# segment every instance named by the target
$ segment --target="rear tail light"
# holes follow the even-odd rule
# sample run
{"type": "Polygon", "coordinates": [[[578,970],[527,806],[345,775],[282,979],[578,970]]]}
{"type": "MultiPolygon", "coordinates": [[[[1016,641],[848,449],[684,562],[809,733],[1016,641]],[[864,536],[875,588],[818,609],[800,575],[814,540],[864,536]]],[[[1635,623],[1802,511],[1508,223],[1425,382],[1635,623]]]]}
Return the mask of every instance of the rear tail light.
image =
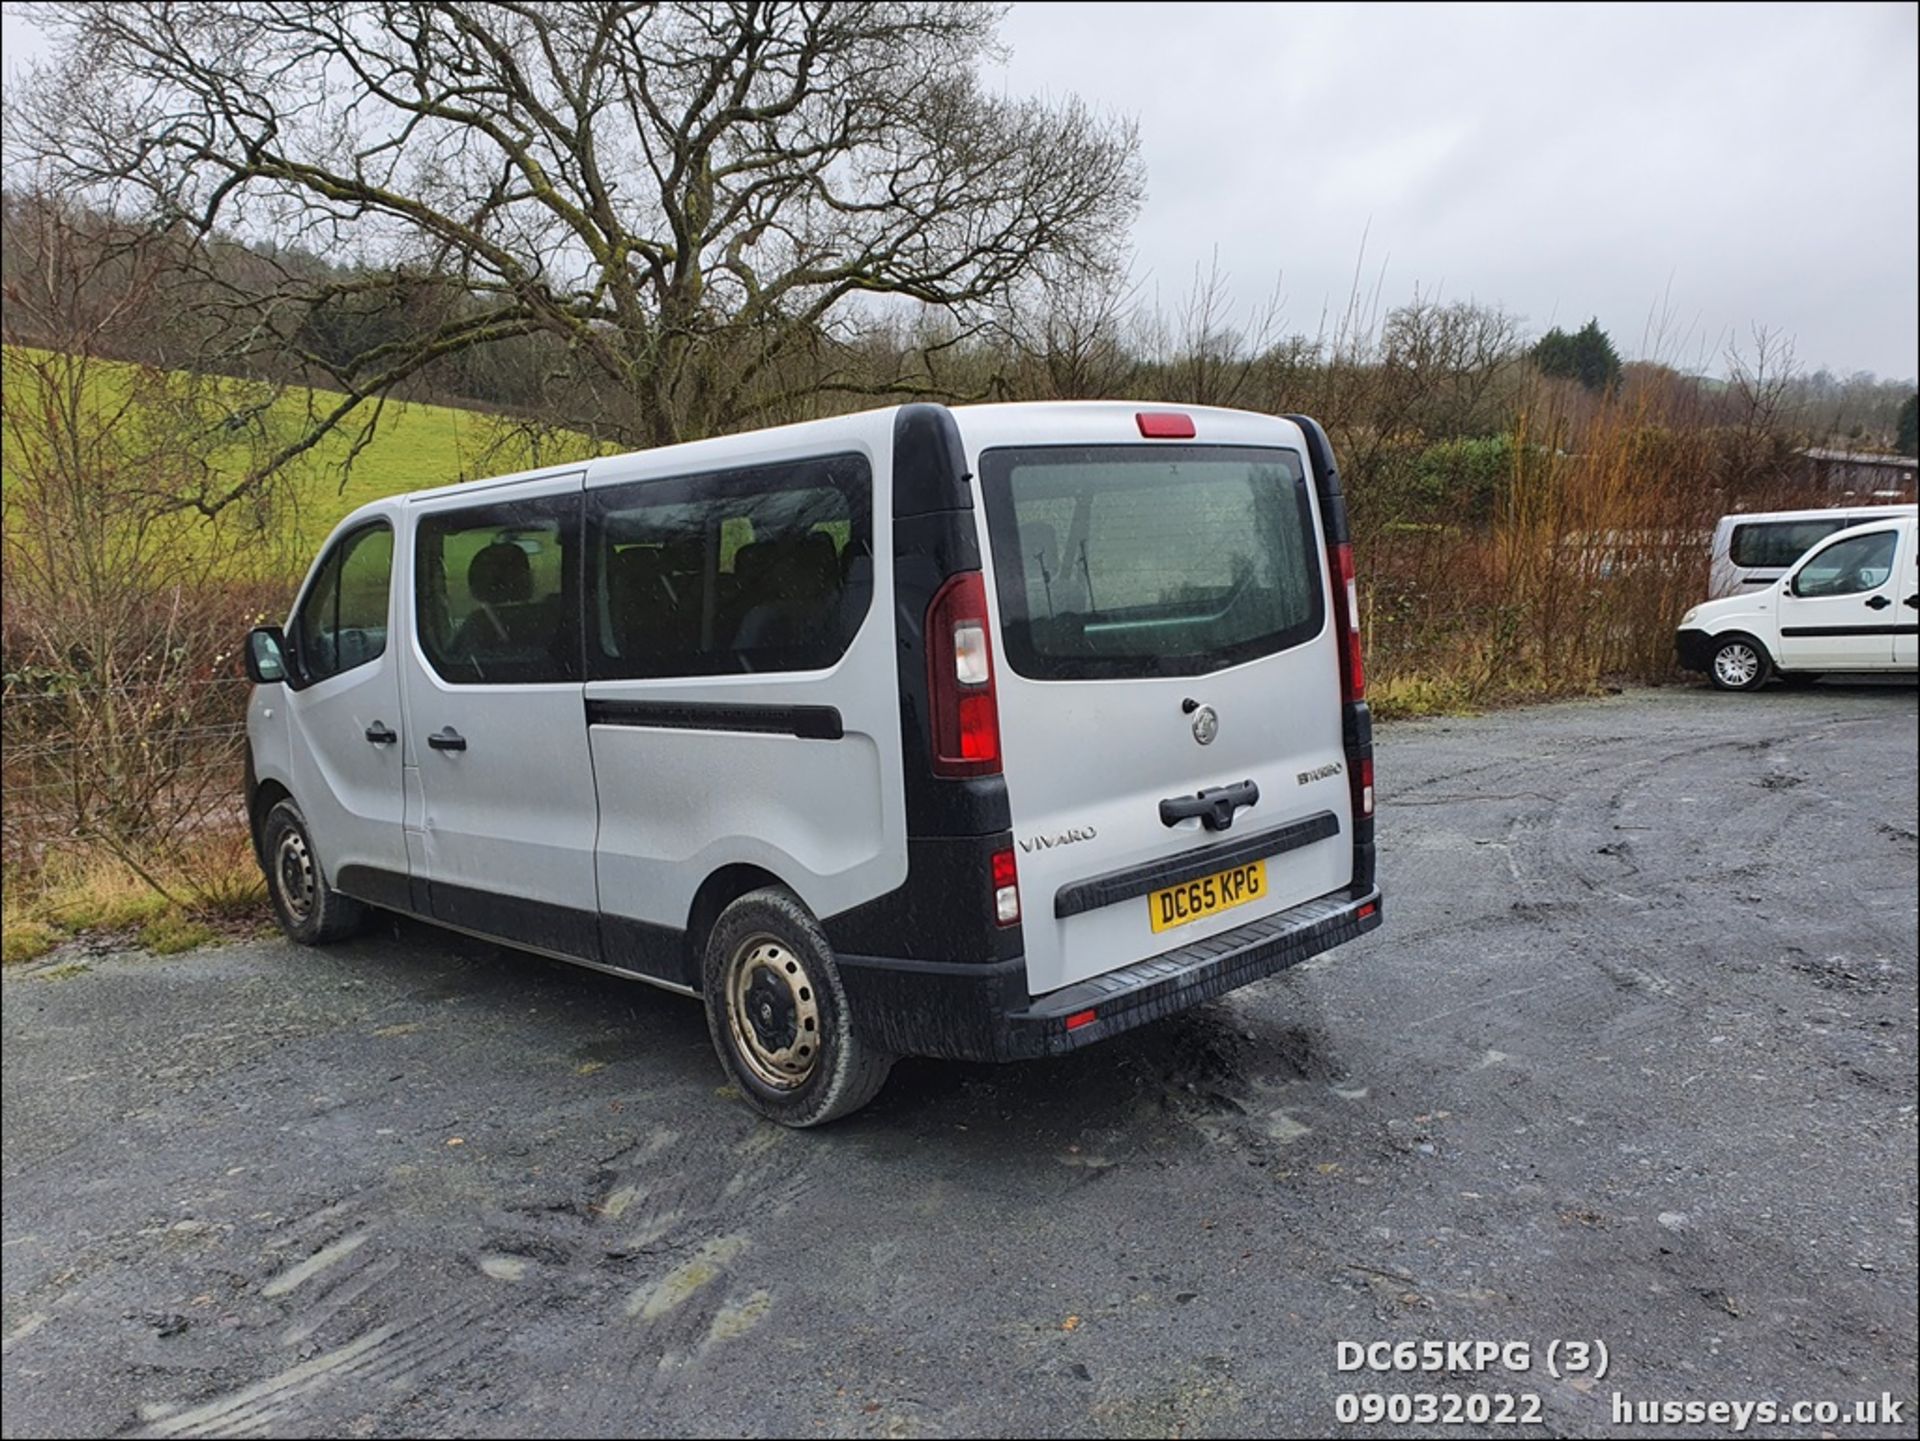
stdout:
{"type": "Polygon", "coordinates": [[[1334,574],[1334,591],[1336,619],[1344,633],[1344,647],[1342,653],[1342,675],[1344,700],[1351,703],[1364,699],[1365,679],[1357,598],[1357,589],[1351,544],[1343,542],[1332,548],[1331,558],[1334,574]]]}
{"type": "Polygon", "coordinates": [[[996,923],[1003,926],[1015,924],[1020,920],[1020,904],[1014,850],[1008,849],[993,853],[991,864],[996,923]]]}
{"type": "Polygon", "coordinates": [[[1352,765],[1352,779],[1354,811],[1356,818],[1367,818],[1374,814],[1374,763],[1371,755],[1360,759],[1352,765]]]}
{"type": "Polygon", "coordinates": [[[999,774],[1001,762],[992,652],[983,575],[973,570],[952,576],[935,596],[928,609],[926,632],[931,760],[935,774],[947,778],[999,774]]]}
{"type": "Polygon", "coordinates": [[[1094,1022],[1098,1017],[1095,1009],[1086,1009],[1069,1015],[1065,1019],[1065,1029],[1071,1031],[1079,1029],[1094,1022]]]}

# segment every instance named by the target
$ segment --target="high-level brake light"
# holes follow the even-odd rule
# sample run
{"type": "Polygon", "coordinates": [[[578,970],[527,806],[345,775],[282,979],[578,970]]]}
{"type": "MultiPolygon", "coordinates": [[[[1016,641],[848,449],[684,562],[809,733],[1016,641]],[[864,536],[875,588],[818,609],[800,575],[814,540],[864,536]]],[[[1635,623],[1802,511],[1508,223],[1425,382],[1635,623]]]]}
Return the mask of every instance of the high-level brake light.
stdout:
{"type": "Polygon", "coordinates": [[[1140,434],[1145,438],[1191,439],[1196,436],[1195,424],[1190,416],[1180,412],[1137,412],[1136,419],[1140,434]]]}

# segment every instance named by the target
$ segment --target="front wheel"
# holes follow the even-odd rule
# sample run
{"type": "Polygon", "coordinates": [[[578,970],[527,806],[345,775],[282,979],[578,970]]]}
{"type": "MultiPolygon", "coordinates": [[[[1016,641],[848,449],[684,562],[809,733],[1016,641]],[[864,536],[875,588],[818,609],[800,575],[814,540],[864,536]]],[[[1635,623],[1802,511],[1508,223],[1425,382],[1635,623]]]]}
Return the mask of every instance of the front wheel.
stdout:
{"type": "Polygon", "coordinates": [[[302,813],[291,799],[278,802],[268,813],[262,828],[262,856],[269,894],[277,920],[288,938],[303,945],[327,944],[353,934],[365,922],[365,905],[333,889],[324,873],[302,813]]]}
{"type": "Polygon", "coordinates": [[[1710,679],[1716,688],[1728,691],[1753,691],[1761,687],[1772,673],[1772,663],[1764,648],[1749,637],[1735,635],[1718,642],[1712,656],[1709,668],[1710,679]]]}
{"type": "Polygon", "coordinates": [[[703,960],[703,989],[711,1039],[722,1061],[751,1105],[770,1119],[794,1128],[815,1127],[855,1111],[872,1099],[888,1076],[894,1058],[874,1049],[855,1034],[832,950],[814,917],[785,889],[767,888],[739,897],[721,913],[707,940],[703,960]]]}

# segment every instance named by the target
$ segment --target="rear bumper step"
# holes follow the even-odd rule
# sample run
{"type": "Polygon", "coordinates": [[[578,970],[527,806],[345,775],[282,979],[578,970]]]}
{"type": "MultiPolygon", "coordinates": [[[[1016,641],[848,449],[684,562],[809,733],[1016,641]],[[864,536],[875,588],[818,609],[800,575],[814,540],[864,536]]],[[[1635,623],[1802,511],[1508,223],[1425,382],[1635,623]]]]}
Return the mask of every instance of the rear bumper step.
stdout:
{"type": "Polygon", "coordinates": [[[1024,959],[981,965],[902,961],[860,956],[840,956],[840,968],[855,1027],[866,1041],[896,1054],[1002,1061],[1062,1054],[1175,1013],[1271,975],[1376,928],[1381,922],[1381,894],[1376,886],[1361,894],[1341,891],[1039,997],[1027,996],[1024,959]]]}

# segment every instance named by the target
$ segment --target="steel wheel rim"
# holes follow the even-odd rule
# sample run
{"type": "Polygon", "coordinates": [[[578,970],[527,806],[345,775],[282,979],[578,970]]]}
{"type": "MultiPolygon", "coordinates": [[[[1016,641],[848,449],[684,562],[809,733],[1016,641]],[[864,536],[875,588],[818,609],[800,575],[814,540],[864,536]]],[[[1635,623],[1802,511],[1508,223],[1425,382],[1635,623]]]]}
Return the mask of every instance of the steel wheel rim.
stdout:
{"type": "Polygon", "coordinates": [[[316,886],[316,879],[311,854],[303,836],[295,829],[283,833],[277,847],[275,873],[280,895],[290,914],[298,921],[305,921],[312,911],[316,886]]]}
{"type": "Polygon", "coordinates": [[[1722,648],[1715,656],[1714,665],[1717,676],[1725,683],[1732,686],[1742,686],[1751,683],[1758,670],[1758,658],[1752,648],[1742,643],[1733,643],[1722,648]]]}
{"type": "Polygon", "coordinates": [[[755,935],[736,948],[726,975],[726,1012],[735,1051],[756,1079],[772,1089],[791,1090],[803,1085],[818,1065],[821,1040],[821,1022],[817,986],[795,953],[771,936],[755,935]]]}

